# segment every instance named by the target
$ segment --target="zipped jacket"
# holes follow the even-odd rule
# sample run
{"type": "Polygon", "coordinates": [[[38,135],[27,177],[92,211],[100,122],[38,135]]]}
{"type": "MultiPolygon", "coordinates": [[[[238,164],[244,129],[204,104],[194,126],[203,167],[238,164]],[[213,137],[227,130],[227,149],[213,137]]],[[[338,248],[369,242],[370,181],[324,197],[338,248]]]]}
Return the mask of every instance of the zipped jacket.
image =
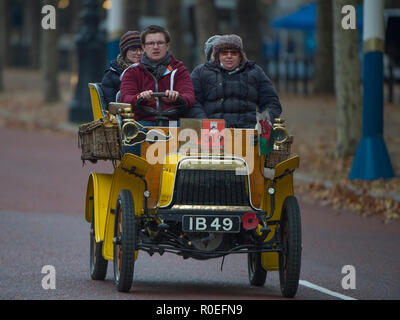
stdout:
{"type": "Polygon", "coordinates": [[[191,75],[194,87],[196,99],[196,103],[193,108],[187,112],[186,117],[191,118],[225,119],[227,127],[242,128],[254,128],[256,124],[256,112],[262,112],[268,108],[272,121],[280,116],[282,109],[279,99],[271,81],[260,67],[253,62],[247,61],[245,64],[233,72],[228,72],[214,62],[210,62],[199,66],[194,69],[191,75]]]}
{"type": "MultiPolygon", "coordinates": [[[[182,62],[177,60],[172,56],[171,62],[162,77],[157,80],[141,63],[133,65],[126,69],[121,76],[121,92],[120,102],[127,103],[132,105],[132,109],[135,115],[135,120],[140,121],[155,121],[155,117],[140,112],[136,107],[136,101],[138,100],[140,93],[147,90],[151,90],[154,92],[164,92],[167,90],[173,90],[179,92],[179,95],[186,101],[186,111],[190,109],[195,103],[195,98],[192,81],[190,75],[190,74],[182,62]]],[[[160,100],[159,105],[160,110],[166,110],[175,104],[166,104],[160,100]]],[[[157,109],[156,101],[145,102],[147,106],[157,109]]],[[[170,120],[178,120],[181,116],[173,116],[170,120]]]]}
{"type": "Polygon", "coordinates": [[[120,83],[121,85],[120,77],[123,71],[118,64],[116,60],[114,60],[110,63],[110,67],[105,71],[105,74],[101,83],[101,87],[103,92],[104,101],[108,107],[109,102],[115,102],[116,100],[116,95],[117,93],[120,89],[120,83]]]}

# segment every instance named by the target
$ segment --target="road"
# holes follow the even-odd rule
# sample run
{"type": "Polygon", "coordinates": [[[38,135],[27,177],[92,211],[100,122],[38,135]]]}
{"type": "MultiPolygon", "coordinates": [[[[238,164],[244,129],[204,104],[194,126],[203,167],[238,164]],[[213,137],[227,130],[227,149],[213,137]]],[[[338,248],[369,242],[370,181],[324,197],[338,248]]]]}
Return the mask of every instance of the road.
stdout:
{"type": "MultiPolygon", "coordinates": [[[[19,128],[0,127],[1,164],[0,169],[0,241],[2,245],[0,252],[0,299],[97,299],[124,300],[171,299],[228,300],[245,299],[258,300],[281,299],[278,272],[269,272],[264,288],[249,287],[247,273],[247,261],[245,255],[231,255],[226,258],[221,272],[221,259],[204,261],[186,260],[171,254],[150,257],[141,251],[135,265],[134,286],[129,294],[118,293],[114,287],[112,264],[110,262],[106,281],[91,281],[89,275],[89,226],[83,218],[83,210],[87,179],[90,171],[112,172],[111,163],[88,164],[83,168],[75,135],[19,128]],[[42,285],[47,273],[41,269],[49,265],[55,269],[55,288],[44,289],[42,285]]],[[[299,199],[302,217],[303,249],[300,287],[295,299],[302,300],[375,299],[400,299],[400,221],[385,225],[379,217],[364,218],[347,211],[338,211],[309,202],[305,195],[299,194],[299,199]],[[342,279],[348,275],[342,272],[342,268],[349,265],[355,268],[355,289],[342,289],[342,279]]]]}

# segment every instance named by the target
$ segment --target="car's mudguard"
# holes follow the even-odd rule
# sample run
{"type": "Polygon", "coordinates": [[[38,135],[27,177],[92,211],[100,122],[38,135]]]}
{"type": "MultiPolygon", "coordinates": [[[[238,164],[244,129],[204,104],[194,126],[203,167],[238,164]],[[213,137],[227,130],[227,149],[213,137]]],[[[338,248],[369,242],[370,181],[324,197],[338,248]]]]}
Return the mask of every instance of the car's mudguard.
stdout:
{"type": "MultiPolygon", "coordinates": [[[[295,169],[299,167],[300,159],[297,155],[278,164],[274,169],[274,177],[272,180],[268,179],[264,179],[264,189],[261,206],[263,211],[266,211],[268,215],[271,211],[271,195],[267,192],[275,180],[274,211],[274,215],[267,221],[280,221],[283,204],[285,200],[288,196],[294,196],[293,179],[293,173],[295,169]]],[[[264,269],[270,271],[275,271],[279,270],[279,252],[266,252],[262,253],[261,262],[264,269]]],[[[276,225],[270,225],[271,231],[265,241],[271,240],[275,234],[276,225]]]]}
{"type": "Polygon", "coordinates": [[[115,169],[110,190],[108,202],[108,207],[105,226],[105,230],[103,246],[103,257],[108,260],[113,260],[113,245],[114,229],[116,206],[118,197],[121,191],[126,189],[131,192],[135,208],[135,215],[138,216],[142,215],[144,206],[143,204],[145,187],[144,178],[150,166],[148,162],[144,159],[132,154],[125,154],[117,168],[115,169]]]}
{"type": "Polygon", "coordinates": [[[112,182],[113,174],[105,174],[91,173],[88,181],[86,195],[85,216],[86,222],[91,222],[92,218],[92,210],[94,205],[95,215],[95,236],[96,242],[101,242],[104,238],[104,234],[107,211],[110,191],[112,182]]]}

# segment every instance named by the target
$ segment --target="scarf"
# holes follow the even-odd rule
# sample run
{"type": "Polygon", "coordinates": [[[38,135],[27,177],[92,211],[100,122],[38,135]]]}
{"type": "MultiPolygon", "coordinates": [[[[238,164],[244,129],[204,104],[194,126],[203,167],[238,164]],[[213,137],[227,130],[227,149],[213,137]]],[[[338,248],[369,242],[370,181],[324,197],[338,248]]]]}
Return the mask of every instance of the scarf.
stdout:
{"type": "Polygon", "coordinates": [[[170,52],[167,52],[166,56],[161,60],[156,62],[151,62],[148,58],[146,54],[143,54],[142,59],[142,63],[145,68],[151,73],[152,73],[154,77],[158,80],[162,77],[166,70],[172,59],[170,52]]]}
{"type": "Polygon", "coordinates": [[[129,67],[131,64],[132,66],[132,62],[130,62],[126,57],[121,55],[120,53],[117,58],[117,62],[119,66],[123,71],[129,67]]]}
{"type": "Polygon", "coordinates": [[[222,68],[224,71],[230,75],[233,74],[238,73],[236,72],[240,71],[241,67],[240,65],[236,68],[233,70],[229,70],[224,67],[222,63],[220,63],[221,70],[222,68]]]}

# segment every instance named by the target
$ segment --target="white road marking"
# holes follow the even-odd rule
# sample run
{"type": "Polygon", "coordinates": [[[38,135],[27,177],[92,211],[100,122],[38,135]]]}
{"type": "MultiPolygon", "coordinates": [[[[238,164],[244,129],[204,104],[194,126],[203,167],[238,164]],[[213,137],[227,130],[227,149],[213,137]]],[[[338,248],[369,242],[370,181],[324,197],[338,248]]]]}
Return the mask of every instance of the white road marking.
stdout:
{"type": "Polygon", "coordinates": [[[319,286],[304,280],[300,280],[299,283],[299,284],[304,286],[321,292],[344,300],[357,300],[357,299],[341,294],[330,290],[319,286]]]}

